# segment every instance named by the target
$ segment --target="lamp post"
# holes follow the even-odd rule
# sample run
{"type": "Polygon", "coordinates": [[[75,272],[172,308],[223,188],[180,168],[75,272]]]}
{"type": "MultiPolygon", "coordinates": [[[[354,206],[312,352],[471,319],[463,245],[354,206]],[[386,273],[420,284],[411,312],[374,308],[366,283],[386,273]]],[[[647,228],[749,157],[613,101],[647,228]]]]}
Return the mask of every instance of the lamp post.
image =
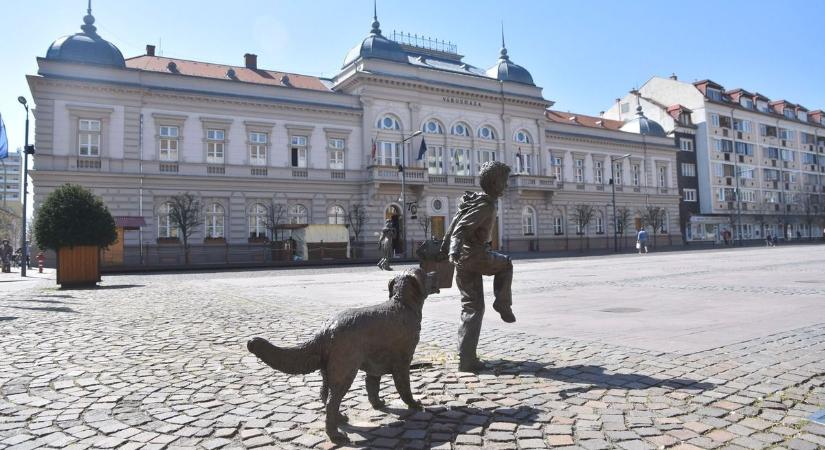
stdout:
{"type": "Polygon", "coordinates": [[[406,222],[406,210],[407,206],[406,201],[405,176],[405,172],[404,168],[405,164],[405,151],[404,144],[411,139],[423,133],[419,130],[418,130],[408,135],[410,136],[403,137],[400,143],[401,163],[398,167],[398,169],[401,174],[401,199],[402,205],[401,218],[403,254],[405,258],[407,257],[406,222]]]}
{"type": "Polygon", "coordinates": [[[23,156],[21,155],[23,159],[23,184],[22,197],[23,201],[22,208],[21,244],[22,248],[22,252],[21,277],[25,277],[28,261],[28,249],[26,232],[27,218],[27,184],[28,162],[28,154],[34,154],[34,146],[29,146],[29,108],[25,97],[19,95],[18,100],[24,107],[26,111],[25,132],[24,140],[25,140],[23,156]]]}
{"type": "MultiPolygon", "coordinates": [[[[612,189],[612,203],[614,231],[614,252],[618,252],[618,231],[616,210],[615,189],[615,162],[627,158],[631,156],[629,153],[618,157],[610,156],[611,166],[611,175],[610,182],[612,189]]],[[[623,226],[627,226],[624,223],[623,226]]]]}

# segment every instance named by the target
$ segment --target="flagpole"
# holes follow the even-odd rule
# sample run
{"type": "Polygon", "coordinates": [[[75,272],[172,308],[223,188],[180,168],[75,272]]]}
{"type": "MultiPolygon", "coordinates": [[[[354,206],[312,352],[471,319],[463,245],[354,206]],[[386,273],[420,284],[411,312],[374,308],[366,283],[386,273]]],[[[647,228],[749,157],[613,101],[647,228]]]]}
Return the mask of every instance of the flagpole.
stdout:
{"type": "Polygon", "coordinates": [[[401,143],[401,163],[399,166],[399,170],[401,173],[401,197],[402,207],[401,216],[402,228],[401,232],[402,236],[403,254],[406,259],[407,256],[407,242],[406,233],[407,229],[406,218],[406,211],[407,205],[406,201],[405,176],[405,172],[404,168],[405,162],[405,142],[423,133],[419,130],[406,137],[402,138],[401,143]]]}

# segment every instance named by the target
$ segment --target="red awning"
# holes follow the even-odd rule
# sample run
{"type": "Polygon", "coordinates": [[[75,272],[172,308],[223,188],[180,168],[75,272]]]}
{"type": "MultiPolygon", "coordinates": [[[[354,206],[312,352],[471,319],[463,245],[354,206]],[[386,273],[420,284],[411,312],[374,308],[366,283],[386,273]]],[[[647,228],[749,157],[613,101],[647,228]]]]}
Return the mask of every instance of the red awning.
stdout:
{"type": "Polygon", "coordinates": [[[116,227],[122,227],[126,230],[137,230],[141,227],[146,225],[145,221],[143,217],[135,216],[114,216],[116,227]]]}

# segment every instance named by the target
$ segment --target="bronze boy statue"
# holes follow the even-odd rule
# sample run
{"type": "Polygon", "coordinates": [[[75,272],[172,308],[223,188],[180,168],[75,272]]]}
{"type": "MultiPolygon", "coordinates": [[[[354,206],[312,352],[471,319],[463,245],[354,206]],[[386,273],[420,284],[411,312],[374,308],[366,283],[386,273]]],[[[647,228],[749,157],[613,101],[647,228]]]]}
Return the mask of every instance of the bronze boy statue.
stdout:
{"type": "Polygon", "coordinates": [[[456,268],[456,284],[462,296],[461,324],[459,330],[459,370],[476,372],[485,366],[478,358],[476,352],[484,311],[484,301],[482,275],[494,276],[494,298],[493,309],[497,311],[505,322],[512,323],[516,320],[511,309],[512,262],[508,256],[491,251],[491,234],[494,228],[496,217],[496,201],[504,194],[511,168],[502,162],[485,162],[480,169],[480,184],[484,192],[466,192],[461,199],[457,212],[444,239],[441,250],[442,257],[447,255],[456,268]]]}
{"type": "Polygon", "coordinates": [[[378,267],[384,270],[392,270],[389,262],[392,258],[393,250],[393,240],[395,239],[396,233],[395,229],[392,225],[392,220],[387,220],[379,238],[378,246],[381,254],[381,258],[378,263],[378,267]]]}

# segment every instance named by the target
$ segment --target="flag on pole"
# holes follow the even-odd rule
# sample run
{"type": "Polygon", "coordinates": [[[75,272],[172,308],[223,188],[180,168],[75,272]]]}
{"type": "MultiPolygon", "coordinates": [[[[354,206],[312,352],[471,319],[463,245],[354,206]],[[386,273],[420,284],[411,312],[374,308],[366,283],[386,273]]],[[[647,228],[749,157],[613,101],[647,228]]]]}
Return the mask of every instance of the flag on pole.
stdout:
{"type": "Polygon", "coordinates": [[[0,116],[0,159],[4,159],[8,157],[8,142],[6,128],[1,115],[0,116]]]}
{"type": "Polygon", "coordinates": [[[376,158],[377,148],[375,139],[373,138],[372,140],[371,157],[373,163],[375,162],[376,158]]]}
{"type": "Polygon", "coordinates": [[[427,151],[427,147],[425,141],[426,140],[422,137],[417,160],[421,161],[423,157],[427,151]]]}

